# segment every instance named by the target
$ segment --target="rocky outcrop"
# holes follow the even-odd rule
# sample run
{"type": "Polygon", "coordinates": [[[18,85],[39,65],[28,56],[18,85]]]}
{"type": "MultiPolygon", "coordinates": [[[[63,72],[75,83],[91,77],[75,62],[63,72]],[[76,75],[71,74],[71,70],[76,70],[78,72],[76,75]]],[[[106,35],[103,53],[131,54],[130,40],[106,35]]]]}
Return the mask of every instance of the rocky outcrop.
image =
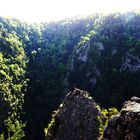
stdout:
{"type": "Polygon", "coordinates": [[[73,91],[67,94],[59,108],[55,113],[52,118],[52,120],[47,129],[45,129],[46,136],[46,140],[97,140],[100,134],[99,133],[100,124],[103,119],[103,117],[101,114],[99,106],[97,105],[93,99],[89,95],[86,91],[81,90],[77,89],[74,89],[73,91]]]}
{"type": "Polygon", "coordinates": [[[83,62],[86,62],[88,58],[88,53],[90,49],[90,43],[88,42],[84,43],[86,44],[82,44],[84,45],[76,50],[77,58],[79,60],[83,62]]]}
{"type": "Polygon", "coordinates": [[[124,61],[122,64],[120,71],[120,72],[125,71],[127,70],[131,72],[135,72],[140,71],[140,58],[138,56],[134,56],[129,53],[128,53],[123,61],[124,61]]]}
{"type": "Polygon", "coordinates": [[[104,140],[139,140],[140,138],[140,98],[134,97],[132,97],[129,101],[125,102],[123,107],[119,114],[110,119],[107,127],[104,132],[103,139],[104,140]]]}

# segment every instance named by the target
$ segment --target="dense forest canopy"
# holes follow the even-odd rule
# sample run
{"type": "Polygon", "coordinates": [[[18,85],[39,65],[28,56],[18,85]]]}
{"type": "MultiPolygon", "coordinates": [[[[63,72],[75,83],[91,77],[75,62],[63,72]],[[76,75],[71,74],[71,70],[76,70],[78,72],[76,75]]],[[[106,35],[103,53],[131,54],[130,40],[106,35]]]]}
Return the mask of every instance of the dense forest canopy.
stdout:
{"type": "Polygon", "coordinates": [[[140,77],[140,11],[133,11],[135,12],[108,14],[110,15],[97,14],[83,18],[76,18],[57,22],[36,24],[29,24],[13,19],[0,18],[0,115],[0,140],[18,140],[22,139],[29,140],[44,140],[44,128],[47,127],[49,121],[50,121],[52,112],[57,108],[68,91],[75,87],[89,91],[94,99],[104,108],[115,107],[119,109],[124,101],[134,95],[139,96],[140,89],[139,85],[140,77]]]}

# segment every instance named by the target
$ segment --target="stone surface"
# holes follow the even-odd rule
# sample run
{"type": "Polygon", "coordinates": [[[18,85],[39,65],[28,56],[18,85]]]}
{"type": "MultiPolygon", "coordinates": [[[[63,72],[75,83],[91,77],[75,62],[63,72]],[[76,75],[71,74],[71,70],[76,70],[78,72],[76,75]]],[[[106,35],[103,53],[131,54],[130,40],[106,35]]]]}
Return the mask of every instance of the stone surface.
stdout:
{"type": "Polygon", "coordinates": [[[123,62],[120,70],[121,72],[127,70],[131,72],[136,72],[140,70],[140,58],[138,56],[134,56],[129,53],[127,53],[127,54],[124,60],[123,61],[125,62],[123,62]]]}
{"type": "Polygon", "coordinates": [[[53,116],[52,121],[52,122],[46,130],[46,140],[97,140],[99,136],[99,131],[100,123],[99,118],[102,119],[103,119],[103,117],[100,112],[100,108],[99,107],[95,102],[89,95],[86,91],[81,90],[77,89],[74,89],[73,91],[67,94],[59,108],[55,113],[53,116]]]}
{"type": "Polygon", "coordinates": [[[90,43],[88,42],[86,42],[83,46],[76,50],[76,54],[78,55],[77,59],[83,62],[86,62],[88,58],[88,53],[90,49],[90,43]]]}
{"type": "Polygon", "coordinates": [[[140,98],[134,97],[132,97],[129,101],[125,102],[123,107],[119,114],[114,117],[110,119],[107,127],[104,132],[104,135],[102,140],[139,140],[140,138],[140,98]]]}

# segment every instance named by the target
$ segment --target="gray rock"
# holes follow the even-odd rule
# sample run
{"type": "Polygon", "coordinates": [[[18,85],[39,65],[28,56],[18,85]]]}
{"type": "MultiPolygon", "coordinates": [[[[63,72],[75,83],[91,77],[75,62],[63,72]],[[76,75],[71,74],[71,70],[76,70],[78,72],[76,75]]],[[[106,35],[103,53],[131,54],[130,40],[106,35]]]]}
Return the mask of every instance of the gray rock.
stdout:
{"type": "Polygon", "coordinates": [[[98,42],[97,41],[98,50],[102,51],[103,49],[104,51],[104,47],[102,43],[98,42]]]}
{"type": "Polygon", "coordinates": [[[67,94],[59,108],[55,113],[52,120],[53,123],[46,129],[46,140],[97,140],[99,136],[99,132],[100,122],[98,117],[103,118],[103,117],[100,112],[100,108],[99,107],[95,102],[89,95],[86,91],[75,89],[75,90],[67,94]]]}
{"type": "Polygon", "coordinates": [[[101,140],[139,140],[140,138],[140,98],[134,97],[132,97],[129,101],[125,102],[122,109],[119,114],[109,120],[108,126],[106,128],[104,132],[103,139],[101,140]]]}
{"type": "Polygon", "coordinates": [[[78,55],[77,59],[83,62],[86,62],[88,58],[88,52],[90,49],[90,42],[89,41],[87,42],[84,44],[83,43],[83,47],[82,45],[79,49],[76,50],[76,54],[78,55]]]}
{"type": "Polygon", "coordinates": [[[133,72],[140,71],[140,58],[136,56],[134,56],[129,53],[128,53],[124,59],[121,66],[120,71],[121,72],[127,70],[131,72],[133,72]]]}

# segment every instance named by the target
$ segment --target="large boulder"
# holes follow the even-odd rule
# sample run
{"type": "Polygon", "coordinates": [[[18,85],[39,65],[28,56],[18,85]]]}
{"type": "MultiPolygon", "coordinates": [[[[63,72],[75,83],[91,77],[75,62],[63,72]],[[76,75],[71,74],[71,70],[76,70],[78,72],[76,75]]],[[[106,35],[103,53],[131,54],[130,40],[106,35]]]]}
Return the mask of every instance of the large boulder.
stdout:
{"type": "Polygon", "coordinates": [[[52,118],[52,120],[47,129],[45,129],[46,136],[46,140],[96,140],[99,138],[100,134],[100,124],[104,117],[103,116],[100,111],[100,109],[98,105],[95,102],[89,95],[86,91],[81,90],[77,89],[74,89],[73,91],[67,94],[59,108],[55,113],[52,118]]]}
{"type": "Polygon", "coordinates": [[[140,98],[134,97],[132,97],[129,101],[125,102],[123,107],[119,114],[110,119],[108,125],[104,131],[103,140],[139,140],[140,138],[140,98]]]}

